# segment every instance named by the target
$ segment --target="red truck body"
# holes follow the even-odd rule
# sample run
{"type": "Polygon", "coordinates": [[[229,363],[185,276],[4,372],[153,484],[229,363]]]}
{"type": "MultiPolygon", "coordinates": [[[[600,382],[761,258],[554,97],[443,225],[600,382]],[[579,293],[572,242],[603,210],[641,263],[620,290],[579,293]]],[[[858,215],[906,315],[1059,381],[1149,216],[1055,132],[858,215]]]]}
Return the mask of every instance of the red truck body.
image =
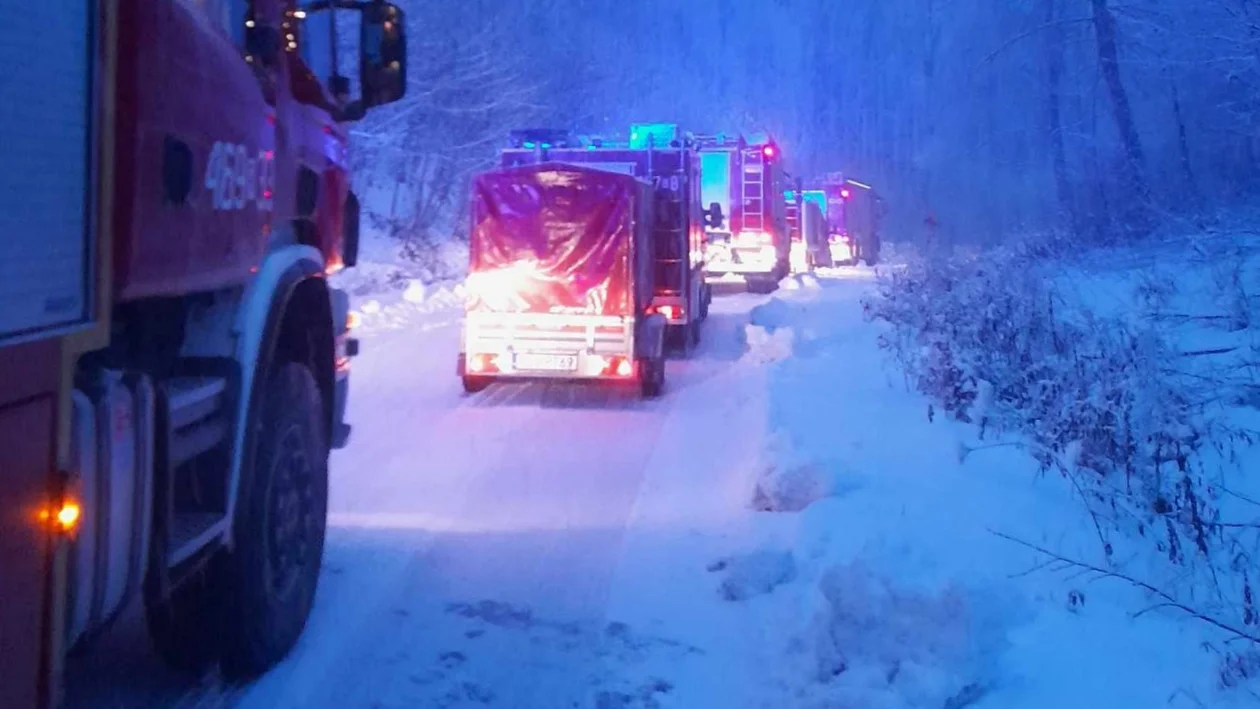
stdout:
{"type": "MultiPolygon", "coordinates": [[[[0,81],[0,125],[17,145],[1,159],[0,220],[11,246],[0,272],[0,529],[0,680],[6,709],[44,709],[58,705],[66,650],[90,643],[131,600],[142,598],[159,655],[184,669],[224,658],[224,670],[242,676],[263,670],[288,651],[308,613],[319,556],[306,559],[283,631],[269,651],[248,657],[230,645],[264,629],[251,621],[230,623],[236,638],[220,647],[208,618],[221,601],[200,593],[211,586],[234,598],[266,581],[246,568],[244,548],[271,534],[268,524],[235,504],[246,491],[266,482],[265,460],[274,460],[275,397],[308,395],[318,402],[305,421],[293,421],[317,463],[298,473],[311,485],[326,485],[326,450],[343,444],[348,361],[358,346],[345,329],[347,297],[326,284],[325,276],[355,259],[358,203],[348,189],[345,122],[400,96],[406,79],[402,16],[395,6],[374,0],[357,5],[365,30],[381,30],[360,56],[361,79],[375,92],[354,103],[340,92],[342,77],[316,76],[309,64],[332,66],[316,33],[306,34],[308,14],[291,0],[90,0],[80,3],[28,3],[10,13],[0,34],[0,57],[10,69],[0,81]],[[226,587],[208,581],[232,565],[245,574],[226,587]]],[[[321,549],[324,511],[311,508],[297,534],[321,549]]]]}
{"type": "Polygon", "coordinates": [[[782,199],[786,186],[782,166],[782,156],[776,143],[767,138],[754,140],[705,137],[700,139],[700,159],[703,203],[708,207],[719,205],[725,218],[721,224],[706,226],[705,268],[709,281],[742,280],[750,284],[773,286],[789,272],[790,234],[786,219],[786,207],[782,199]]]}
{"type": "MultiPolygon", "coordinates": [[[[654,254],[655,288],[653,306],[666,317],[669,324],[685,336],[678,338],[685,343],[688,332],[692,338],[698,337],[698,326],[706,315],[709,296],[703,273],[704,244],[703,217],[701,204],[698,156],[692,146],[633,148],[623,145],[602,144],[598,146],[545,148],[545,160],[571,164],[596,166],[601,169],[633,175],[652,184],[655,198],[654,254]]],[[[505,167],[528,165],[538,160],[537,149],[515,148],[501,151],[500,164],[505,167]]]]}
{"type": "Polygon", "coordinates": [[[635,317],[651,300],[650,258],[652,242],[638,239],[642,187],[632,179],[591,170],[567,170],[558,164],[539,167],[510,168],[478,174],[473,181],[470,238],[470,310],[495,313],[570,314],[635,317]],[[636,265],[643,273],[635,276],[636,265]]]}

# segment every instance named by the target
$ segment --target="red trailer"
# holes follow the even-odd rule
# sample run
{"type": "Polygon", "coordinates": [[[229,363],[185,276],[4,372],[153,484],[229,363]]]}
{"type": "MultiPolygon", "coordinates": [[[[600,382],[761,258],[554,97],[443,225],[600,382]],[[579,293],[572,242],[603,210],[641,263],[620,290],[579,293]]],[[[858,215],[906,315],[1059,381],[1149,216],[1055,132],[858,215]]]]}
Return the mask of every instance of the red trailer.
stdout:
{"type": "Polygon", "coordinates": [[[0,267],[0,551],[0,692],[6,709],[46,709],[58,705],[64,656],[71,648],[87,646],[131,600],[143,598],[150,635],[160,656],[184,670],[218,663],[229,677],[252,677],[281,659],[297,640],[310,610],[322,553],[329,448],[344,444],[350,430],[342,420],[355,341],[346,330],[348,298],[324,277],[356,259],[358,210],[348,187],[345,122],[401,96],[405,85],[403,15],[387,2],[338,3],[362,16],[359,100],[347,99],[347,78],[336,75],[328,2],[302,7],[284,0],[89,0],[77,3],[35,2],[12,8],[0,30],[0,54],[9,70],[0,79],[0,128],[8,138],[0,196],[7,255],[0,267]]]}
{"type": "Polygon", "coordinates": [[[710,209],[720,211],[723,218],[706,223],[705,269],[709,282],[740,281],[752,287],[773,290],[789,271],[790,237],[783,194],[788,188],[782,166],[782,157],[777,143],[767,137],[729,139],[721,135],[698,137],[701,169],[701,200],[710,209]]]}
{"type": "Polygon", "coordinates": [[[470,261],[463,344],[456,368],[467,392],[478,392],[496,380],[638,381],[644,396],[659,395],[665,376],[664,334],[667,319],[655,308],[654,202],[651,185],[632,176],[586,166],[558,163],[544,163],[487,171],[474,177],[471,198],[470,261]]]}

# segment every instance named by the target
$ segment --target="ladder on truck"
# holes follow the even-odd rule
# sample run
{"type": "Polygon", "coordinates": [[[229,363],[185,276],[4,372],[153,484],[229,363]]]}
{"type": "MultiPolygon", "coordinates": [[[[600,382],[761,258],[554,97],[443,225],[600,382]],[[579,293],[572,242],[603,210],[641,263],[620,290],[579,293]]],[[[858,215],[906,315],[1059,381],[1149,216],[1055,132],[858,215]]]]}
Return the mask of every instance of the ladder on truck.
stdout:
{"type": "Polygon", "coordinates": [[[655,257],[657,270],[656,280],[659,295],[681,296],[685,293],[688,285],[686,276],[688,269],[688,232],[687,193],[684,188],[688,185],[687,172],[689,164],[686,156],[679,154],[676,169],[667,174],[658,175],[649,168],[650,178],[654,183],[654,189],[665,198],[658,201],[656,233],[658,237],[655,257]]]}
{"type": "Polygon", "coordinates": [[[803,237],[803,203],[802,194],[798,191],[790,191],[785,194],[785,218],[788,229],[788,233],[792,241],[800,241],[803,237]]]}
{"type": "Polygon", "coordinates": [[[742,166],[740,171],[742,216],[743,220],[742,226],[745,231],[767,232],[767,215],[769,211],[766,203],[765,184],[766,161],[762,149],[758,148],[746,148],[742,150],[742,166]]]}

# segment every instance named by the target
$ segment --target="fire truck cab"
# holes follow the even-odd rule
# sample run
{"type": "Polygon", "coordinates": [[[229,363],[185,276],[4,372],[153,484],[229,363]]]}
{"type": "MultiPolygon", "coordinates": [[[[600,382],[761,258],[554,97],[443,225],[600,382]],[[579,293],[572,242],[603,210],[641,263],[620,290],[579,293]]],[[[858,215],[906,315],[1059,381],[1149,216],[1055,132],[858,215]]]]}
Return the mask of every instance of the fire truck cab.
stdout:
{"type": "Polygon", "coordinates": [[[349,188],[346,123],[402,96],[406,85],[405,19],[397,7],[381,0],[297,3],[292,0],[89,0],[77,3],[33,2],[11,8],[1,29],[0,129],[10,139],[3,158],[0,218],[7,246],[0,268],[0,591],[0,696],[6,709],[48,709],[59,704],[65,655],[90,645],[133,600],[143,601],[149,634],[159,655],[178,669],[198,670],[217,663],[228,677],[251,678],[282,659],[300,636],[312,605],[324,543],[328,450],[345,444],[350,429],[342,420],[355,341],[348,329],[348,296],[330,285],[327,276],[356,262],[359,204],[349,188]],[[360,24],[357,82],[338,73],[336,16],[344,11],[360,24]]]}

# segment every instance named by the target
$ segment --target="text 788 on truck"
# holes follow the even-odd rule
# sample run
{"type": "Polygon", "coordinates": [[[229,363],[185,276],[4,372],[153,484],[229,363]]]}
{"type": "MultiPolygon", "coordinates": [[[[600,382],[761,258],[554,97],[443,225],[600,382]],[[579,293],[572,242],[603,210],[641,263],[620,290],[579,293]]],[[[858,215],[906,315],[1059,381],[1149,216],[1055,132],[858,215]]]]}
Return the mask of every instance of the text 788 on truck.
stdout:
{"type": "Polygon", "coordinates": [[[6,709],[46,709],[58,703],[65,652],[90,643],[133,598],[143,598],[149,633],[160,656],[179,668],[196,669],[217,661],[229,678],[257,675],[286,655],[305,625],[314,595],[324,540],[329,448],[343,445],[350,429],[343,422],[350,358],[358,348],[346,329],[348,300],[325,276],[356,261],[359,204],[348,188],[346,122],[402,96],[407,82],[403,14],[386,1],[295,4],[292,0],[97,0],[77,3],[25,3],[0,26],[0,56],[9,70],[0,78],[0,127],[10,139],[3,160],[0,219],[8,249],[0,270],[0,640],[0,688],[6,709]],[[360,25],[358,99],[350,99],[351,80],[337,74],[336,23],[357,14],[360,25]]]}

